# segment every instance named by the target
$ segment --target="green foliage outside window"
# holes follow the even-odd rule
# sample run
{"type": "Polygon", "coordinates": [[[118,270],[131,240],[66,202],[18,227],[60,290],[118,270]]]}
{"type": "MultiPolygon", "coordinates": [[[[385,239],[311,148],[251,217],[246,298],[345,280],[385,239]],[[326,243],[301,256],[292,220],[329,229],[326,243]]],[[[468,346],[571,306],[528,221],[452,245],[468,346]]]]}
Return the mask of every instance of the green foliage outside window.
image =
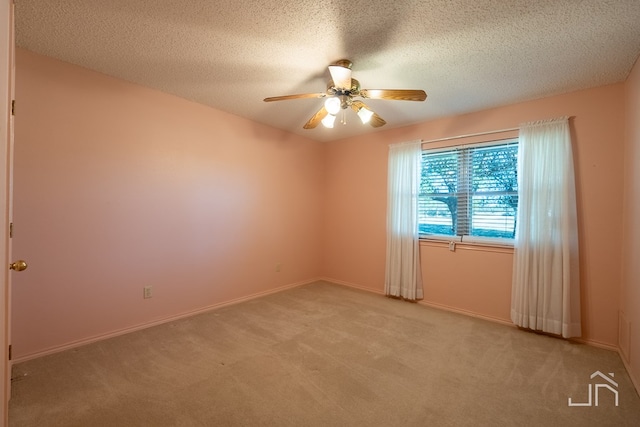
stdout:
{"type": "Polygon", "coordinates": [[[498,238],[514,238],[518,200],[517,187],[517,157],[518,151],[517,140],[495,145],[481,145],[445,150],[430,151],[426,149],[423,153],[419,203],[419,227],[421,234],[453,236],[472,236],[498,238]]]}

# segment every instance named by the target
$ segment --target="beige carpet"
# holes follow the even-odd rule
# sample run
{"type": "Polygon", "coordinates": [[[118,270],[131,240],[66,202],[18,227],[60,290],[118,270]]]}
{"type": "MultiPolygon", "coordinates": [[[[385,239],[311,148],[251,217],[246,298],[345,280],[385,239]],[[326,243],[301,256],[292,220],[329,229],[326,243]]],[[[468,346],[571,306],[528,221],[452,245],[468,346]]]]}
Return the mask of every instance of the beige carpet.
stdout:
{"type": "Polygon", "coordinates": [[[515,328],[429,308],[323,282],[318,282],[190,318],[15,365],[12,397],[10,404],[10,426],[451,426],[640,426],[640,400],[617,353],[527,332],[515,328]],[[604,382],[589,376],[596,371],[615,374],[620,405],[616,408],[611,390],[600,390],[599,407],[568,407],[568,397],[574,402],[587,403],[589,384],[604,382]]]}

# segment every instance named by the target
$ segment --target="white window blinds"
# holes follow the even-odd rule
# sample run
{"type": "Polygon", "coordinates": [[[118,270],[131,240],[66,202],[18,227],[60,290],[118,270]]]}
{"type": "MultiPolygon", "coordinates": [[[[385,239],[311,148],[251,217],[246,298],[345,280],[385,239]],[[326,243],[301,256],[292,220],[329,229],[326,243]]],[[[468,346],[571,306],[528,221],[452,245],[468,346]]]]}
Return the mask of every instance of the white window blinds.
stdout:
{"type": "Polygon", "coordinates": [[[423,150],[420,194],[418,203],[419,215],[419,230],[423,235],[510,239],[514,237],[518,198],[517,187],[517,163],[518,147],[517,140],[509,140],[496,143],[486,143],[443,150],[423,150]]]}

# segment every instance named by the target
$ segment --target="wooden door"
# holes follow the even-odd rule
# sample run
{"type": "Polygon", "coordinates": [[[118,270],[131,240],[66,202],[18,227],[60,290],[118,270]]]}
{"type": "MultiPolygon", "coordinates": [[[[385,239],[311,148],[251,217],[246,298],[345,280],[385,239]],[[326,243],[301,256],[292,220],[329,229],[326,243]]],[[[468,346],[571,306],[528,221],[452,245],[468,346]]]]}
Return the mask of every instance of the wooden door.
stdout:
{"type": "Polygon", "coordinates": [[[4,265],[0,267],[2,282],[2,288],[0,292],[0,353],[2,357],[0,372],[0,425],[8,426],[8,402],[10,395],[10,364],[9,355],[10,333],[10,284],[11,274],[9,268],[11,261],[10,227],[12,204],[12,165],[13,131],[12,101],[13,97],[14,51],[13,0],[0,0],[0,198],[2,205],[0,212],[0,261],[4,265]]]}

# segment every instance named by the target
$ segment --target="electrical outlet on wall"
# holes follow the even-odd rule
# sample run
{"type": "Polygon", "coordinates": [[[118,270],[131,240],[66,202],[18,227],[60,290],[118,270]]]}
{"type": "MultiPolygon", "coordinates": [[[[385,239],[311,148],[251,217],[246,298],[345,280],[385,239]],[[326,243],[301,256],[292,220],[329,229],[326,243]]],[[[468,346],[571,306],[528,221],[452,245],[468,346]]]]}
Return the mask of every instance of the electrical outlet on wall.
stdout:
{"type": "Polygon", "coordinates": [[[151,298],[152,296],[152,286],[145,286],[143,289],[143,298],[146,299],[151,298]]]}

